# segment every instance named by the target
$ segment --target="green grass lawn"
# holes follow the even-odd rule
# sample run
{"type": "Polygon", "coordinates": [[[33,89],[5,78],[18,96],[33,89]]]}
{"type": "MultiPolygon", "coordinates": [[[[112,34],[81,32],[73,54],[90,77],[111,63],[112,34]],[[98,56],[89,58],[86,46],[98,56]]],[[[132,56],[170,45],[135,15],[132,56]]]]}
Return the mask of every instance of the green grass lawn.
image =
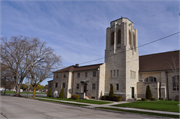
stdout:
{"type": "Polygon", "coordinates": [[[83,106],[88,106],[90,105],[80,104],[73,103],[65,102],[57,101],[53,100],[41,99],[36,98],[36,100],[46,101],[51,102],[60,103],[72,105],[83,106]]]}
{"type": "Polygon", "coordinates": [[[126,112],[134,113],[141,114],[151,115],[158,116],[168,117],[175,118],[180,118],[178,117],[180,116],[176,115],[162,114],[150,112],[134,111],[132,110],[125,110],[113,108],[103,107],[95,107],[98,109],[102,109],[115,111],[126,112]]]}
{"type": "Polygon", "coordinates": [[[177,101],[136,101],[138,102],[127,103],[114,105],[112,106],[121,107],[128,107],[137,108],[146,109],[155,110],[166,111],[175,112],[179,112],[179,107],[180,106],[176,105],[180,103],[177,101]]]}
{"type": "MultiPolygon", "coordinates": [[[[6,94],[15,94],[17,92],[13,91],[6,91],[6,94]]],[[[44,92],[36,92],[36,94],[47,94],[44,92]]],[[[20,94],[27,94],[27,92],[20,92],[20,94]]],[[[33,94],[33,92],[29,92],[29,94],[33,94]]],[[[2,92],[1,91],[1,93],[2,93],[2,92]]]]}
{"type": "Polygon", "coordinates": [[[46,97],[41,97],[43,98],[54,99],[58,100],[71,101],[79,102],[83,103],[96,104],[108,104],[113,102],[103,101],[95,100],[91,100],[81,99],[77,100],[64,98],[60,98],[46,97]]]}

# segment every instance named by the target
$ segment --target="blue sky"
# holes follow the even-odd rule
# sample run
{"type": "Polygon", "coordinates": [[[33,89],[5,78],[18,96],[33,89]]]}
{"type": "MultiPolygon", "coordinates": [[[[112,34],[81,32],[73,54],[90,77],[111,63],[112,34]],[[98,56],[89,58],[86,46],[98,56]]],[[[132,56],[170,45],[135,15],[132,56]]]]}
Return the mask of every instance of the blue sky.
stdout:
{"type": "MultiPolygon", "coordinates": [[[[73,65],[77,63],[81,64],[81,63],[92,60],[104,57],[105,46],[106,36],[106,28],[110,26],[110,22],[121,17],[126,17],[134,22],[134,26],[138,31],[138,45],[141,45],[163,37],[179,31],[179,1],[110,1],[41,1],[5,1],[1,0],[1,20],[0,24],[1,28],[0,36],[4,36],[8,37],[20,35],[23,35],[31,37],[37,37],[41,40],[47,42],[47,45],[53,48],[58,55],[62,56],[62,65],[65,66],[73,65]]],[[[139,54],[142,55],[150,54],[154,53],[170,51],[179,49],[179,34],[178,34],[164,40],[139,48],[139,54]]],[[[88,63],[83,65],[100,63],[104,63],[104,59],[88,63]]],[[[47,84],[47,80],[42,82],[43,85],[47,84]]]]}

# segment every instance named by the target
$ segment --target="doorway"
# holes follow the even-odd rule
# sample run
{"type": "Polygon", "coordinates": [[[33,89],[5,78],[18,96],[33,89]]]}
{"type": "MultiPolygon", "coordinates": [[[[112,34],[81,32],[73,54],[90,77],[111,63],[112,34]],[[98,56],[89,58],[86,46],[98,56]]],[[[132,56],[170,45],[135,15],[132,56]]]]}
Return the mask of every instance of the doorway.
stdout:
{"type": "Polygon", "coordinates": [[[87,84],[84,84],[84,92],[87,97],[87,92],[86,94],[87,90],[87,84]]]}
{"type": "Polygon", "coordinates": [[[130,87],[132,88],[132,92],[131,95],[132,93],[132,98],[134,98],[134,87],[130,87]]]}

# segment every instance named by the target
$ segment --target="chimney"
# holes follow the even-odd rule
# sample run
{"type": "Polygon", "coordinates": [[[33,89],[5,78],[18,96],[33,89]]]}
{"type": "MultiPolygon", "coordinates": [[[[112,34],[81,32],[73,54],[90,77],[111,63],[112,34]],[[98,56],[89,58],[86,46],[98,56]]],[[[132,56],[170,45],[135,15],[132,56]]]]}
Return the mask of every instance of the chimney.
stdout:
{"type": "Polygon", "coordinates": [[[79,64],[75,64],[75,67],[79,67],[79,64]]]}

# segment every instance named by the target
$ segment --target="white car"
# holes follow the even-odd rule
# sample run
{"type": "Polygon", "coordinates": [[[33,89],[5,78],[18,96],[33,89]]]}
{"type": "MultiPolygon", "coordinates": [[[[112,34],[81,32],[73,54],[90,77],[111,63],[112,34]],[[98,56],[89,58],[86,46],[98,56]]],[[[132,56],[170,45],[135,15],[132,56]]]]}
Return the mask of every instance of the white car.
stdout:
{"type": "Polygon", "coordinates": [[[0,88],[0,91],[4,91],[5,89],[4,88],[0,88]]]}

